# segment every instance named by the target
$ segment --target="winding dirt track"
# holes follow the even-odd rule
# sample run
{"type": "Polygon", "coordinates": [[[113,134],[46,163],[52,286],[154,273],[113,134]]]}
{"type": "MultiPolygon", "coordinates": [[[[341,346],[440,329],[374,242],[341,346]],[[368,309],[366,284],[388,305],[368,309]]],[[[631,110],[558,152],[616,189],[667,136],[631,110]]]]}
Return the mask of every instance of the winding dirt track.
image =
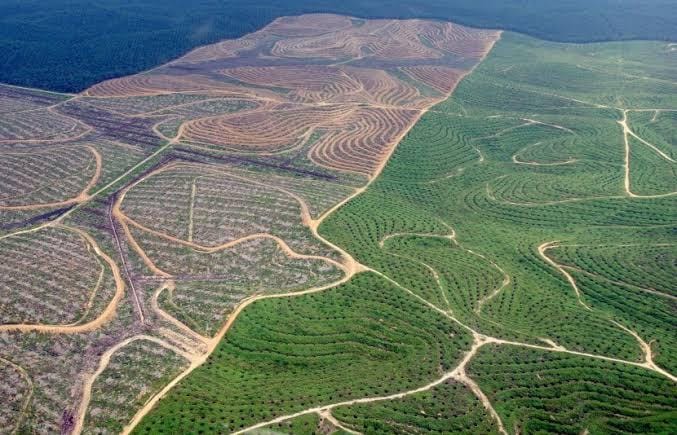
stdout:
{"type": "Polygon", "coordinates": [[[450,314],[454,312],[449,301],[445,290],[438,272],[430,265],[422,261],[409,256],[394,253],[385,251],[388,254],[395,257],[402,258],[413,263],[422,265],[425,268],[432,274],[437,286],[441,296],[449,310],[450,314]]]}
{"type": "MultiPolygon", "coordinates": [[[[501,419],[489,400],[476,383],[465,373],[465,367],[481,347],[487,344],[516,346],[546,351],[563,353],[640,367],[653,371],[677,383],[677,378],[654,364],[652,358],[650,346],[635,332],[613,321],[619,327],[635,337],[642,348],[645,355],[645,362],[635,362],[599,355],[569,350],[548,339],[543,339],[551,346],[543,346],[500,339],[481,334],[459,321],[450,314],[426,301],[427,304],[471,332],[474,338],[474,343],[470,350],[454,369],[432,382],[421,387],[390,395],[357,399],[310,408],[253,425],[241,430],[234,432],[234,434],[241,434],[273,424],[311,413],[322,413],[341,406],[348,406],[363,403],[369,403],[403,398],[415,394],[429,390],[450,379],[458,381],[466,385],[482,403],[489,414],[495,421],[500,433],[507,435],[501,419]]],[[[381,273],[370,269],[373,272],[382,276],[421,300],[425,300],[381,273]]]]}
{"type": "Polygon", "coordinates": [[[514,154],[513,153],[512,159],[513,163],[517,164],[535,166],[558,166],[576,163],[578,159],[572,158],[562,161],[548,162],[524,161],[519,159],[518,155],[528,149],[537,146],[543,142],[538,142],[531,145],[526,146],[514,154]]]}
{"type": "Polygon", "coordinates": [[[627,195],[628,196],[634,198],[658,198],[677,195],[677,191],[660,194],[646,195],[641,195],[633,193],[631,189],[631,178],[630,161],[631,147],[629,141],[629,136],[633,137],[641,142],[658,154],[661,157],[671,163],[677,163],[669,156],[652,144],[643,139],[631,130],[627,123],[627,117],[628,113],[632,109],[617,109],[622,111],[622,119],[617,121],[622,128],[624,147],[624,189],[627,195]]]}
{"type": "Polygon", "coordinates": [[[558,241],[553,241],[551,242],[546,242],[538,246],[537,250],[541,258],[543,258],[546,262],[552,266],[565,277],[574,291],[576,295],[579,304],[591,312],[592,310],[582,299],[582,293],[578,287],[575,280],[564,268],[546,255],[547,250],[558,247],[558,241]]]}
{"type": "Polygon", "coordinates": [[[334,428],[339,429],[346,432],[351,434],[360,435],[361,433],[348,428],[340,422],[332,415],[331,410],[324,410],[317,413],[321,420],[327,420],[332,424],[334,428]]]}
{"type": "MultiPolygon", "coordinates": [[[[101,269],[96,283],[89,297],[85,306],[85,310],[78,320],[75,321],[70,324],[63,326],[71,326],[76,325],[82,322],[88,316],[95,301],[99,290],[103,281],[105,274],[105,267],[97,257],[96,261],[100,265],[101,269]]],[[[88,249],[91,245],[87,245],[88,249]]]]}
{"type": "Polygon", "coordinates": [[[677,296],[676,296],[649,288],[642,287],[635,285],[626,283],[619,281],[611,280],[603,276],[581,269],[577,267],[566,265],[559,265],[564,268],[568,269],[609,282],[616,285],[638,290],[675,301],[677,301],[677,296]]]}
{"type": "MultiPolygon", "coordinates": [[[[161,293],[165,290],[172,292],[175,288],[175,281],[165,281],[154,293],[151,299],[151,308],[156,313],[164,320],[172,324],[189,336],[198,340],[201,344],[205,345],[210,341],[210,337],[203,336],[190,328],[186,325],[165,311],[159,306],[158,299],[161,293]]],[[[202,353],[206,351],[206,349],[202,349],[202,353]]]]}
{"type": "Polygon", "coordinates": [[[494,410],[493,407],[486,397],[472,380],[468,378],[465,372],[465,368],[467,364],[475,355],[480,347],[492,341],[480,335],[475,335],[473,345],[456,367],[452,371],[448,372],[436,380],[418,388],[402,392],[384,396],[371,397],[349,400],[306,409],[295,413],[282,416],[250,426],[244,429],[233,432],[233,435],[242,434],[290,419],[309,414],[315,413],[321,416],[327,415],[333,409],[344,406],[400,399],[415,394],[427,391],[449,380],[455,380],[464,384],[470,388],[478,397],[491,416],[496,420],[498,427],[500,433],[507,435],[499,416],[494,410]]]}

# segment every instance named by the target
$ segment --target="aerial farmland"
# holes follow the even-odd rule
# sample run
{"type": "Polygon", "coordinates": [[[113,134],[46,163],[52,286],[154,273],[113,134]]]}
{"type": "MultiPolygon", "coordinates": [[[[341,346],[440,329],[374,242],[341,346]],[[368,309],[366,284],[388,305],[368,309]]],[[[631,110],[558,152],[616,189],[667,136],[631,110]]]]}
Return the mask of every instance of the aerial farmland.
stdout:
{"type": "Polygon", "coordinates": [[[434,19],[371,19],[323,13],[279,17],[253,33],[194,48],[178,58],[135,74],[107,79],[74,94],[0,83],[0,433],[126,434],[253,433],[406,433],[529,434],[674,433],[677,429],[677,342],[675,314],[677,295],[677,54],[674,43],[650,40],[577,44],[547,41],[498,28],[477,28],[434,19]]]}

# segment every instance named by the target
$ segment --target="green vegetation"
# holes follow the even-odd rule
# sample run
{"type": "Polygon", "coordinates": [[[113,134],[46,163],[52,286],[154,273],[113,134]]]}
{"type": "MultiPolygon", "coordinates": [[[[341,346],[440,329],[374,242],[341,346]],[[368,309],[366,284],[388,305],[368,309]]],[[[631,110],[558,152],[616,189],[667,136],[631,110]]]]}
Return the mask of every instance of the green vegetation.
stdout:
{"type": "Polygon", "coordinates": [[[347,426],[368,434],[381,433],[420,433],[471,434],[476,435],[497,433],[495,425],[478,399],[462,384],[452,381],[448,381],[430,390],[397,400],[355,405],[337,408],[333,413],[336,418],[344,422],[347,426]]]}
{"type": "Polygon", "coordinates": [[[580,434],[586,430],[590,433],[674,433],[677,403],[677,388],[674,383],[649,371],[640,368],[594,359],[513,347],[490,347],[483,348],[470,365],[468,374],[475,379],[501,415],[507,428],[522,433],[539,433],[580,434]]]}
{"type": "Polygon", "coordinates": [[[137,433],[180,432],[199,431],[215,433],[237,430],[284,413],[301,411],[307,407],[333,403],[366,396],[379,396],[413,388],[437,378],[454,365],[472,340],[469,334],[437,312],[432,311],[406,293],[373,274],[360,274],[348,284],[322,293],[259,301],[242,313],[223,341],[204,365],[195,370],[161,401],[157,409],[136,428],[137,433]]]}
{"type": "MultiPolygon", "coordinates": [[[[677,58],[667,55],[667,44],[655,42],[566,45],[505,33],[488,58],[460,84],[452,97],[427,113],[397,148],[384,171],[366,191],[341,207],[320,226],[321,235],[349,252],[357,261],[395,281],[389,283],[374,273],[361,273],[343,286],[312,295],[258,302],[245,310],[207,363],[190,374],[142,422],[137,433],[153,433],[189,427],[207,432],[234,430],[292,413],[362,397],[375,397],[419,388],[449,372],[470,347],[471,336],[452,319],[492,337],[540,346],[532,350],[512,345],[485,345],[465,370],[485,392],[509,432],[532,433],[675,432],[674,383],[648,366],[647,358],[674,375],[677,347],[674,337],[675,240],[674,221],[677,197],[671,171],[644,173],[650,169],[633,165],[634,152],[651,153],[673,171],[675,165],[644,142],[630,138],[627,156],[621,122],[627,112],[631,130],[643,111],[677,107],[676,83],[665,80],[677,71],[677,58]],[[644,177],[654,180],[650,198],[637,182],[644,177]],[[653,356],[643,353],[643,343],[651,347],[653,356]]],[[[336,408],[335,416],[348,427],[368,433],[390,433],[400,423],[427,430],[494,431],[466,390],[442,385],[396,400],[336,408]],[[470,410],[466,417],[436,410],[447,400],[470,410]],[[428,419],[428,411],[442,414],[428,419]]],[[[652,137],[638,128],[632,132],[657,148],[660,137],[672,137],[676,125],[663,122],[652,137]]]]}
{"type": "Polygon", "coordinates": [[[256,430],[250,432],[251,435],[265,435],[282,434],[311,433],[315,432],[319,425],[319,417],[315,414],[306,414],[299,417],[268,426],[268,427],[256,430]]]}
{"type": "Polygon", "coordinates": [[[646,292],[667,297],[670,295],[677,296],[677,291],[674,287],[674,278],[677,273],[677,264],[673,261],[677,255],[675,245],[657,245],[637,246],[630,250],[617,246],[584,246],[580,245],[570,246],[564,245],[553,251],[553,256],[560,264],[565,265],[581,273],[597,276],[608,281],[620,283],[626,286],[642,289],[646,292]]]}
{"type": "Polygon", "coordinates": [[[636,193],[646,195],[662,194],[664,192],[677,190],[677,165],[672,161],[667,160],[656,154],[653,150],[648,148],[634,138],[630,138],[631,150],[631,160],[630,171],[637,174],[633,182],[633,187],[636,193]]]}
{"type": "MultiPolygon", "coordinates": [[[[676,107],[675,93],[662,93],[665,82],[629,78],[625,70],[609,67],[618,63],[619,44],[564,45],[545,42],[506,33],[485,62],[460,84],[453,96],[426,115],[399,146],[382,174],[367,192],[344,206],[321,227],[321,232],[356,256],[359,261],[384,273],[441,307],[434,278],[420,263],[425,262],[438,272],[455,316],[483,332],[506,338],[522,334],[537,340],[545,337],[571,350],[602,354],[637,361],[642,356],[634,338],[609,320],[613,319],[638,332],[647,342],[655,339],[658,353],[673,353],[667,325],[654,316],[649,327],[632,301],[640,300],[650,313],[658,296],[635,290],[604,287],[588,288],[588,282],[580,282],[581,300],[593,310],[584,309],[566,278],[539,255],[538,246],[555,240],[559,244],[638,244],[617,249],[627,254],[652,244],[673,243],[675,195],[658,198],[627,198],[623,189],[623,135],[617,122],[623,114],[611,105],[617,103],[621,108],[676,107]],[[382,248],[379,243],[388,234],[405,233],[450,234],[455,229],[458,247],[441,239],[389,239],[382,248]],[[562,65],[581,65],[580,71],[600,71],[582,81],[575,72],[566,77],[562,65]],[[478,302],[499,287],[504,274],[510,277],[510,282],[476,312],[478,302]],[[391,244],[400,244],[398,257],[391,244]]],[[[626,43],[622,63],[635,71],[641,59],[650,71],[660,66],[673,71],[677,64],[665,56],[665,43],[626,43]]],[[[675,287],[674,273],[664,285],[675,287]]],[[[667,261],[674,260],[674,250],[669,250],[667,261]]],[[[631,166],[631,185],[637,175],[631,166]]]]}
{"type": "Polygon", "coordinates": [[[254,3],[244,0],[198,0],[189,4],[176,0],[114,0],[105,2],[86,0],[53,0],[49,2],[34,0],[3,0],[0,4],[0,49],[4,56],[0,64],[0,82],[65,91],[78,91],[105,79],[129,74],[150,68],[179,56],[192,48],[226,38],[235,38],[254,31],[280,16],[314,12],[330,12],[370,18],[433,18],[453,21],[471,26],[508,29],[551,40],[570,41],[585,41],[643,39],[676,40],[677,8],[672,0],[564,0],[556,1],[528,0],[513,3],[497,0],[405,0],[350,0],[339,2],[324,0],[259,1],[254,3]]]}
{"type": "Polygon", "coordinates": [[[645,112],[638,112],[630,114],[629,119],[629,123],[633,129],[643,138],[655,145],[664,152],[670,155],[673,159],[677,157],[676,153],[677,151],[674,144],[677,143],[677,131],[674,127],[677,122],[677,111],[649,111],[645,112]]]}

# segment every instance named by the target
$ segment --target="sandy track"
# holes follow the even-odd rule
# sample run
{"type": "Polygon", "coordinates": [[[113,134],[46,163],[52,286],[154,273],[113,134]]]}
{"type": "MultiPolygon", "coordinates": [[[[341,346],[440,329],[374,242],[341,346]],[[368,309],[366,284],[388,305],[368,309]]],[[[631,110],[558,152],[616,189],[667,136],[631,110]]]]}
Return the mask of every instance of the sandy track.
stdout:
{"type": "Polygon", "coordinates": [[[617,121],[622,128],[624,147],[624,189],[627,195],[628,196],[634,198],[658,198],[676,195],[677,191],[662,194],[644,195],[635,194],[631,190],[630,147],[629,136],[633,137],[647,146],[664,159],[675,164],[675,160],[653,145],[640,137],[630,129],[627,123],[627,114],[632,109],[619,109],[622,113],[622,119],[617,121]]]}
{"type": "MultiPolygon", "coordinates": [[[[130,285],[131,292],[134,302],[135,311],[141,323],[145,323],[145,317],[142,305],[132,276],[130,272],[126,257],[120,239],[114,218],[116,204],[109,206],[108,214],[109,224],[110,225],[115,243],[125,274],[130,285]]],[[[121,221],[125,234],[128,235],[128,241],[132,246],[136,246],[136,241],[132,238],[128,228],[121,221]]]]}
{"type": "Polygon", "coordinates": [[[592,310],[582,299],[582,293],[578,287],[574,278],[563,267],[547,256],[546,252],[550,249],[558,247],[558,241],[552,241],[550,242],[546,242],[538,246],[537,248],[539,256],[552,266],[565,277],[574,291],[578,301],[578,303],[591,312],[592,310]]]}
{"type": "Polygon", "coordinates": [[[531,125],[536,124],[554,128],[560,130],[564,131],[571,134],[576,135],[576,133],[572,130],[568,128],[561,125],[549,123],[528,118],[523,118],[522,120],[526,121],[531,125]]]}
{"type": "Polygon", "coordinates": [[[433,267],[426,263],[408,256],[393,253],[385,251],[388,254],[396,257],[405,259],[414,263],[422,265],[425,268],[432,274],[437,286],[441,296],[445,303],[448,308],[449,312],[453,313],[453,310],[447,296],[444,286],[443,286],[438,272],[433,267]]]}
{"type": "Polygon", "coordinates": [[[653,353],[651,348],[650,343],[648,343],[639,336],[636,331],[632,330],[616,321],[612,320],[610,321],[626,332],[634,337],[637,341],[644,354],[644,366],[667,377],[674,382],[677,382],[677,377],[674,376],[656,365],[653,360],[653,353]]]}
{"type": "Polygon", "coordinates": [[[401,232],[389,234],[383,237],[379,242],[379,247],[383,248],[386,241],[392,238],[412,236],[416,237],[439,238],[451,240],[452,242],[456,243],[455,238],[455,233],[453,233],[448,235],[425,233],[401,232]]]}
{"type": "MultiPolygon", "coordinates": [[[[456,367],[436,380],[418,388],[384,396],[361,398],[314,407],[259,423],[233,433],[234,434],[241,434],[270,425],[311,413],[321,414],[337,407],[364,403],[368,403],[398,399],[429,390],[450,379],[458,381],[464,384],[476,395],[495,422],[500,433],[507,434],[501,419],[489,400],[476,383],[465,373],[465,368],[481,347],[487,344],[516,346],[545,351],[563,353],[640,367],[653,371],[677,383],[677,378],[654,364],[651,358],[651,350],[649,345],[645,342],[634,332],[619,324],[617,325],[631,334],[637,339],[644,351],[646,360],[642,362],[635,362],[583,352],[572,351],[558,345],[551,340],[545,339],[552,346],[543,346],[500,339],[484,335],[463,324],[437,307],[437,311],[450,318],[472,332],[474,339],[473,345],[456,367]]],[[[390,281],[395,282],[387,277],[390,281]]]]}
{"type": "MultiPolygon", "coordinates": [[[[94,131],[90,126],[86,126],[86,130],[74,136],[58,139],[32,139],[20,140],[14,139],[4,140],[0,140],[0,144],[14,144],[18,143],[25,144],[60,144],[66,141],[76,141],[85,137],[94,131]]],[[[83,125],[80,121],[76,121],[83,125]]]]}
{"type": "MultiPolygon", "coordinates": [[[[528,207],[533,207],[548,206],[560,204],[579,202],[610,199],[623,199],[627,197],[614,195],[606,196],[600,196],[577,198],[571,198],[560,200],[537,202],[520,203],[511,201],[497,199],[488,183],[488,181],[485,186],[485,190],[487,198],[493,201],[508,205],[528,207]]],[[[494,181],[504,178],[506,176],[500,176],[493,180],[494,181]]]]}
{"type": "Polygon", "coordinates": [[[336,428],[351,434],[357,435],[361,435],[362,433],[353,430],[345,426],[338,420],[333,416],[330,409],[325,409],[317,413],[321,420],[327,420],[336,428]]]}
{"type": "MultiPolygon", "coordinates": [[[[527,149],[541,144],[541,142],[536,142],[538,143],[526,146],[512,156],[512,163],[535,166],[557,166],[575,163],[577,160],[573,158],[570,158],[564,161],[543,163],[532,161],[525,161],[519,160],[518,155],[527,149]]],[[[561,125],[544,122],[529,118],[522,118],[523,121],[527,121],[528,122],[520,127],[528,125],[541,125],[564,131],[575,136],[577,136],[576,132],[568,128],[561,125]]]]}
{"type": "Polygon", "coordinates": [[[537,166],[558,166],[576,163],[578,161],[574,158],[570,158],[564,161],[552,162],[545,163],[532,161],[522,161],[518,159],[517,155],[513,155],[512,158],[513,163],[526,165],[537,166]]]}
{"type": "MultiPolygon", "coordinates": [[[[91,309],[93,305],[104,278],[105,274],[105,267],[97,257],[96,261],[100,265],[101,269],[96,283],[89,297],[85,306],[85,309],[81,317],[81,318],[70,324],[64,326],[71,326],[79,324],[84,319],[88,316],[91,309]]],[[[90,245],[87,245],[88,249],[90,248],[90,245]]]]}
{"type": "Polygon", "coordinates": [[[563,161],[549,162],[524,161],[519,159],[518,155],[522,153],[526,150],[531,148],[542,144],[542,142],[539,142],[529,145],[528,145],[521,149],[512,156],[513,163],[518,164],[534,166],[558,166],[576,163],[578,159],[572,158],[563,161]]]}
{"type": "Polygon", "coordinates": [[[165,290],[172,292],[175,288],[175,285],[174,281],[168,280],[155,291],[151,299],[151,307],[155,313],[159,315],[164,320],[172,324],[189,336],[205,344],[211,339],[202,335],[193,330],[183,323],[165,311],[159,306],[158,299],[161,293],[165,290]]]}
{"type": "Polygon", "coordinates": [[[468,386],[473,393],[482,395],[481,401],[483,405],[495,420],[501,433],[507,435],[500,418],[486,397],[472,380],[468,378],[465,372],[465,367],[469,361],[473,358],[481,346],[491,342],[480,335],[476,335],[473,345],[456,367],[451,371],[446,373],[441,377],[429,383],[418,388],[384,396],[370,397],[349,400],[306,409],[295,413],[282,416],[250,426],[244,429],[233,432],[233,435],[243,434],[263,427],[308,414],[313,413],[320,415],[325,415],[333,409],[338,407],[400,399],[415,394],[427,391],[451,379],[461,382],[468,386]]]}
{"type": "Polygon", "coordinates": [[[487,139],[494,139],[499,137],[508,132],[525,127],[532,125],[536,122],[529,120],[521,119],[524,123],[502,129],[490,135],[478,137],[473,139],[473,141],[479,141],[487,139]]]}
{"type": "MultiPolygon", "coordinates": [[[[477,308],[476,306],[475,311],[479,316],[484,305],[489,302],[499,294],[503,290],[511,284],[511,279],[509,275],[499,266],[491,260],[486,260],[491,263],[492,266],[496,268],[499,272],[503,274],[503,279],[500,286],[495,289],[488,295],[480,299],[477,303],[477,308]]],[[[480,255],[479,253],[475,255],[480,255]]]]}

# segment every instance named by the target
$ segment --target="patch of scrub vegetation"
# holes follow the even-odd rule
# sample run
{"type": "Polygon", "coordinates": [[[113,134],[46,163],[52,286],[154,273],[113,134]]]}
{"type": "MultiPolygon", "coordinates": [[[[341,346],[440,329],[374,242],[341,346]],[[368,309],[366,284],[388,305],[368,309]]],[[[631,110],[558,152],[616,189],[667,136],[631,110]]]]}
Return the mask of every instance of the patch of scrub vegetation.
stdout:
{"type": "Polygon", "coordinates": [[[52,325],[77,324],[84,320],[98,300],[109,295],[110,287],[114,287],[109,278],[110,270],[94,253],[88,242],[77,233],[63,228],[48,228],[35,232],[13,236],[0,241],[0,251],[6,257],[0,266],[0,303],[2,307],[0,311],[0,321],[2,325],[43,323],[52,325]]]}
{"type": "Polygon", "coordinates": [[[506,428],[515,433],[552,433],[565,434],[596,433],[674,433],[677,390],[674,382],[644,369],[602,360],[522,348],[488,346],[481,350],[471,363],[468,371],[492,402],[498,413],[503,417],[506,428]]]}
{"type": "Polygon", "coordinates": [[[199,430],[212,433],[239,430],[256,423],[315,406],[327,405],[355,398],[386,395],[415,388],[439,377],[455,365],[472,340],[469,334],[440,313],[433,311],[407,293],[372,273],[362,273],[347,284],[324,292],[295,297],[261,300],[243,311],[225,338],[203,366],[199,367],[178,384],[136,428],[136,433],[199,430]]]}
{"type": "Polygon", "coordinates": [[[189,364],[183,357],[164,347],[154,342],[143,339],[139,339],[124,346],[115,352],[105,370],[101,373],[92,387],[92,397],[82,430],[86,433],[119,433],[138,409],[153,395],[189,364]]]}
{"type": "Polygon", "coordinates": [[[3,406],[0,412],[0,424],[8,431],[17,430],[25,416],[25,411],[30,403],[33,387],[32,383],[25,370],[11,361],[0,357],[0,371],[3,381],[0,391],[3,398],[3,406]]]}

